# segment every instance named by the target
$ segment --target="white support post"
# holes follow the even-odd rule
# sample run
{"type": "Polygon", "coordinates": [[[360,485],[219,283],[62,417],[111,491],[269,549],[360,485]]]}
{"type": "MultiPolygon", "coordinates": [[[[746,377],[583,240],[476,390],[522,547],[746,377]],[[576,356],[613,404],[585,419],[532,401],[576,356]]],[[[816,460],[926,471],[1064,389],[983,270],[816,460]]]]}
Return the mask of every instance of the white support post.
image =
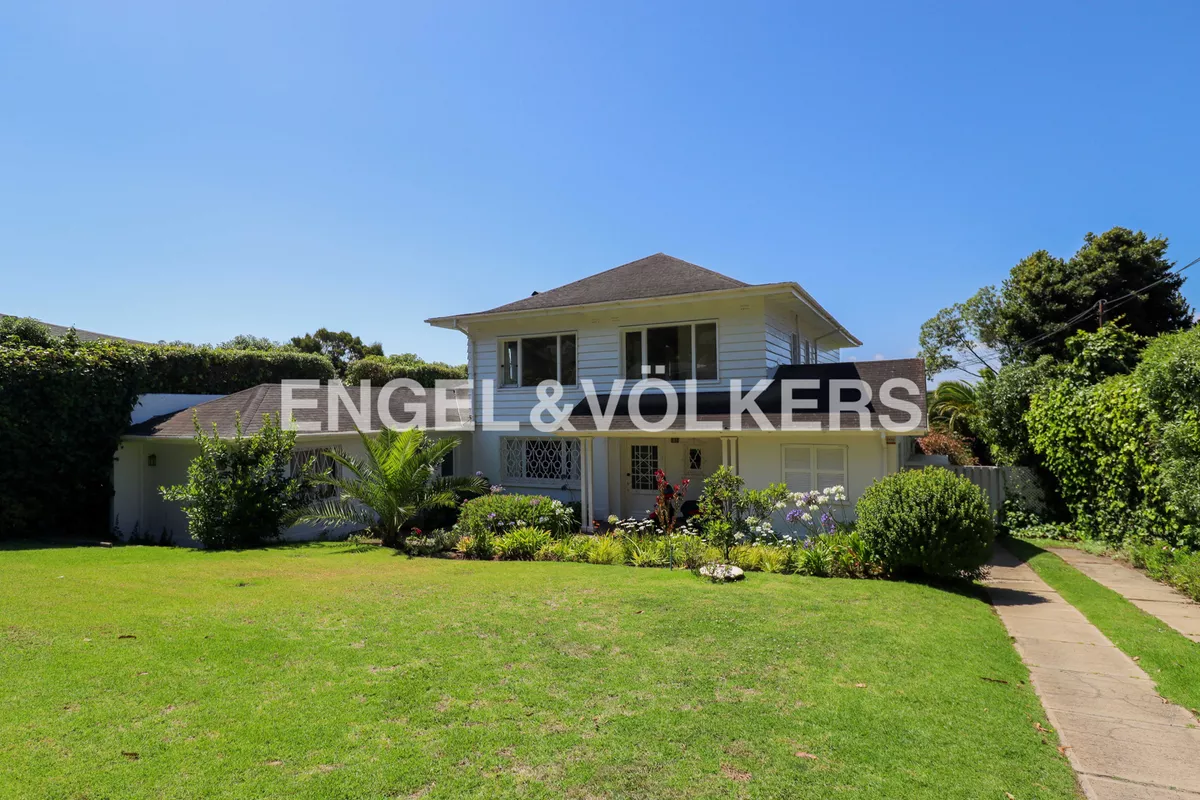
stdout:
{"type": "Polygon", "coordinates": [[[728,467],[734,475],[739,474],[739,464],[738,441],[737,437],[722,437],[722,466],[728,467]]]}
{"type": "Polygon", "coordinates": [[[593,461],[593,442],[591,438],[580,438],[581,462],[581,524],[583,529],[590,532],[593,528],[592,524],[595,506],[594,498],[593,461]]]}

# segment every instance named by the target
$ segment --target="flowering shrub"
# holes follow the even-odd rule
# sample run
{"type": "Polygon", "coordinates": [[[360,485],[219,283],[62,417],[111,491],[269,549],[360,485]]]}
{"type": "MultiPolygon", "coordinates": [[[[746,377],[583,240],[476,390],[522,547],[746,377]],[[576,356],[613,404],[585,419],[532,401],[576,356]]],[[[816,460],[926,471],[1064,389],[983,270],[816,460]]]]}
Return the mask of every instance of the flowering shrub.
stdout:
{"type": "Polygon", "coordinates": [[[531,527],[548,531],[557,538],[579,531],[579,524],[572,510],[561,502],[544,496],[508,494],[503,494],[501,490],[473,499],[463,504],[455,531],[462,535],[478,536],[484,530],[494,535],[518,528],[531,527]]]}
{"type": "Polygon", "coordinates": [[[979,461],[972,451],[970,440],[955,432],[945,432],[933,431],[915,441],[923,454],[930,455],[948,455],[951,465],[968,466],[979,465],[979,461]]]}

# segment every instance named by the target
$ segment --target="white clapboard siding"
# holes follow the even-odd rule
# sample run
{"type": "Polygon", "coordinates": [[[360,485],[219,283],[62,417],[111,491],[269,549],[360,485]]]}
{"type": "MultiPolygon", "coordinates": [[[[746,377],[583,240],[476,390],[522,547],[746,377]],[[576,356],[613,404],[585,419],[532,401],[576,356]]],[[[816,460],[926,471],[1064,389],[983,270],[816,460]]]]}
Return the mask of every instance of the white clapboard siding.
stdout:
{"type": "MultiPolygon", "coordinates": [[[[602,393],[621,373],[623,330],[634,327],[716,320],[718,331],[718,381],[701,383],[704,390],[727,388],[731,379],[739,379],[745,384],[772,376],[778,365],[791,362],[791,332],[798,321],[793,313],[775,308],[761,298],[710,300],[588,311],[574,309],[500,322],[475,322],[470,328],[472,377],[475,390],[474,409],[476,421],[482,420],[482,380],[497,381],[499,370],[499,341],[511,337],[559,333],[577,334],[577,376],[593,380],[602,393]]],[[[528,422],[530,409],[537,403],[536,387],[495,387],[494,419],[528,422]]],[[[582,387],[568,388],[560,402],[583,402],[582,387]]],[[[821,352],[821,361],[838,361],[836,350],[821,352]]],[[[812,330],[801,328],[802,336],[815,338],[812,330]]]]}

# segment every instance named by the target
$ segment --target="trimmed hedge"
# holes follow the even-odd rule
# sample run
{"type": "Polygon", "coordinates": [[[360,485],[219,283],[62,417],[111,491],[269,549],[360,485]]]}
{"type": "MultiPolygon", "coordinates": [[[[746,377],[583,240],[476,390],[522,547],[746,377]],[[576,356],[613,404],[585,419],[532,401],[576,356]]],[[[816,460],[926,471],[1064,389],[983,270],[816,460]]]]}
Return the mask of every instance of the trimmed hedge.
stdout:
{"type": "Polygon", "coordinates": [[[100,535],[107,529],[113,457],[137,399],[143,364],[129,348],[109,341],[58,347],[0,346],[0,454],[0,537],[14,537],[50,531],[74,535],[100,535]]]}
{"type": "Polygon", "coordinates": [[[289,378],[330,379],[336,374],[325,356],[282,351],[237,351],[170,345],[140,345],[110,340],[81,342],[73,337],[57,337],[40,347],[9,335],[0,342],[0,453],[5,454],[0,465],[0,538],[48,533],[98,537],[107,531],[114,454],[139,394],[151,392],[226,394],[289,378]]]}
{"type": "Polygon", "coordinates": [[[872,554],[888,572],[899,576],[915,573],[941,578],[977,576],[989,557],[995,533],[992,511],[981,490],[965,478],[940,467],[894,473],[875,483],[864,492],[857,505],[856,531],[872,554]]]}
{"type": "Polygon", "coordinates": [[[395,360],[386,357],[368,356],[352,363],[347,369],[345,380],[347,385],[356,385],[367,379],[375,386],[382,386],[391,380],[404,378],[414,380],[423,387],[434,388],[436,380],[461,380],[467,377],[466,366],[452,366],[440,363],[418,362],[395,360]]]}
{"type": "Polygon", "coordinates": [[[265,383],[277,383],[286,379],[316,379],[327,381],[337,377],[330,359],[324,355],[281,350],[263,351],[233,350],[173,345],[128,346],[139,352],[143,362],[143,379],[139,386],[139,392],[210,394],[230,394],[265,383]]]}

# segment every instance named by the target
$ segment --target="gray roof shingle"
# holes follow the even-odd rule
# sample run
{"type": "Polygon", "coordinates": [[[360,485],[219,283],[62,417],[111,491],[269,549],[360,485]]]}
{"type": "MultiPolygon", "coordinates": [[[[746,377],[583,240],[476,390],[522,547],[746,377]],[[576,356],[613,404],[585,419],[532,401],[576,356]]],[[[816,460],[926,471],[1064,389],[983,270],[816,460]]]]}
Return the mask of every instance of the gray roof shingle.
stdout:
{"type": "Polygon", "coordinates": [[[705,268],[662,253],[658,253],[486,311],[475,313],[490,314],[556,308],[578,305],[621,301],[742,288],[751,285],[705,268]]]}
{"type": "MultiPolygon", "coordinates": [[[[194,416],[204,434],[211,434],[215,422],[218,434],[225,439],[234,437],[237,421],[240,416],[243,434],[252,434],[261,428],[264,415],[282,414],[282,384],[259,384],[261,385],[172,413],[155,417],[130,427],[125,435],[161,438],[191,438],[195,436],[194,416]]],[[[293,397],[302,401],[317,398],[316,408],[295,410],[293,415],[297,422],[320,422],[320,434],[355,432],[355,422],[344,404],[339,402],[333,428],[329,424],[329,411],[332,395],[326,383],[319,387],[299,386],[293,389],[293,397]]],[[[427,390],[425,398],[426,416],[417,425],[432,430],[469,430],[470,418],[467,381],[460,381],[452,386],[446,415],[448,426],[437,426],[433,390],[427,390]]],[[[397,424],[403,425],[413,416],[404,410],[404,404],[423,401],[407,389],[399,388],[394,391],[389,400],[390,414],[397,424]]],[[[372,387],[368,431],[377,431],[385,427],[379,412],[379,394],[382,387],[372,387]]],[[[346,386],[349,397],[357,408],[360,398],[358,386],[346,386]]]]}

